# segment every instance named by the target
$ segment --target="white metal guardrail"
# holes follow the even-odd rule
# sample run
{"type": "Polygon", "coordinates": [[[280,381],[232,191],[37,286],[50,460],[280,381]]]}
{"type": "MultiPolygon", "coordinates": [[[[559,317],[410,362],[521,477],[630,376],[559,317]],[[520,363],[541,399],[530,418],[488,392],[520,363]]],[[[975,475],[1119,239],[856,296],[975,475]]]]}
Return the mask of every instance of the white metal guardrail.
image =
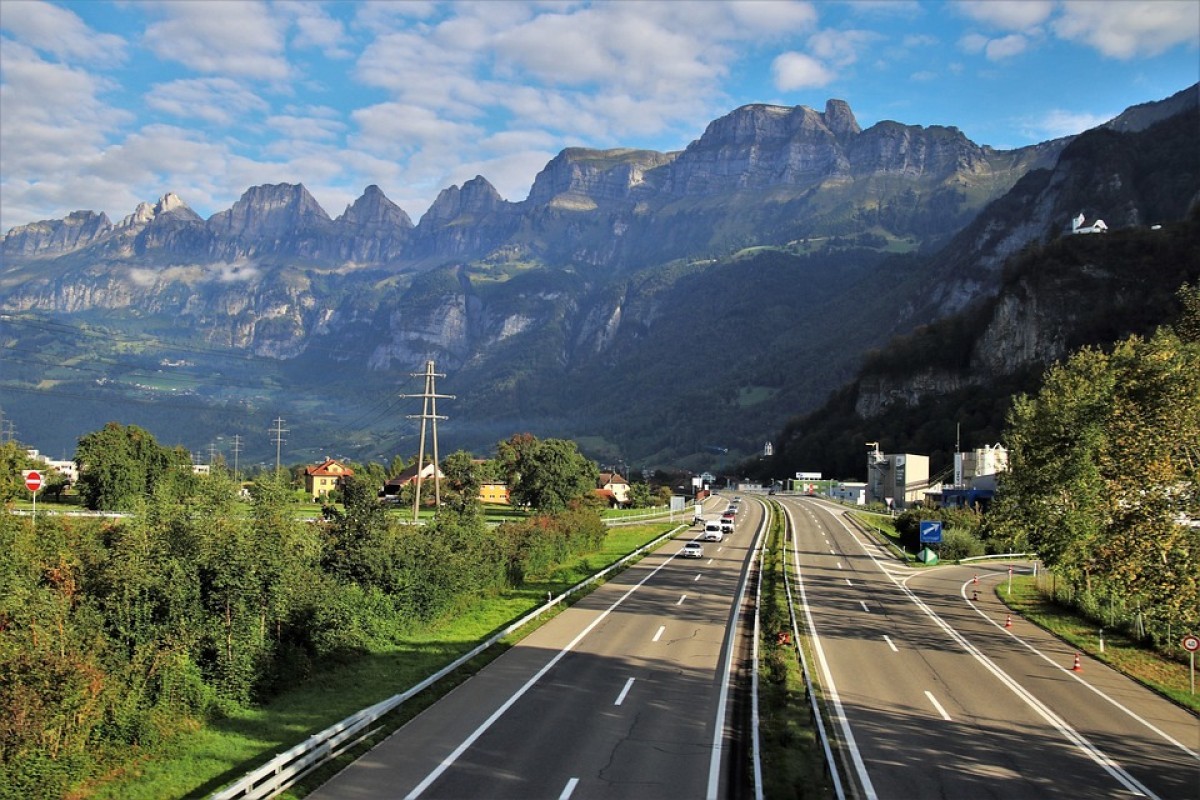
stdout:
{"type": "Polygon", "coordinates": [[[375,722],[420,692],[432,685],[559,603],[690,526],[681,524],[590,577],[571,587],[494,635],[429,677],[405,691],[357,712],[276,756],[266,763],[235,782],[211,795],[211,800],[259,800],[272,797],[292,786],[310,772],[336,757],[378,729],[372,727],[375,722]]]}

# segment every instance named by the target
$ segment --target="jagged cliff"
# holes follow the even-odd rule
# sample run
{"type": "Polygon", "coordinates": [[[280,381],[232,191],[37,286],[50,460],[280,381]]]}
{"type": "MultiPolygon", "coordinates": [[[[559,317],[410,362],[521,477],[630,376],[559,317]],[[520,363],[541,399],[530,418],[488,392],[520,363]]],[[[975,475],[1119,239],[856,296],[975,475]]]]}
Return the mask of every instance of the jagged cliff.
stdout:
{"type": "MultiPolygon", "coordinates": [[[[830,101],[822,113],[806,107],[746,106],[716,121],[683,152],[565,149],[538,175],[526,201],[506,202],[483,176],[443,191],[417,224],[374,185],[334,220],[300,184],[251,187],[230,209],[203,220],[171,193],[117,223],[88,211],[11,230],[0,247],[0,313],[87,318],[296,365],[259,396],[301,395],[337,375],[352,396],[395,384],[431,358],[457,382],[464,427],[513,426],[553,420],[558,434],[590,433],[623,449],[665,454],[697,449],[687,420],[716,417],[734,443],[756,441],[787,414],[812,407],[850,375],[864,349],[882,345],[887,336],[985,302],[998,292],[1004,260],[1046,237],[1097,186],[1089,211],[1119,223],[1141,224],[1165,214],[1180,218],[1197,189],[1187,114],[1195,95],[1164,118],[1155,105],[1140,108],[1121,124],[1088,136],[1002,152],[975,145],[954,128],[923,128],[885,121],[862,131],[846,103],[830,101]],[[731,366],[715,384],[698,370],[676,369],[701,353],[721,353],[731,366]],[[958,235],[934,260],[916,254],[958,235]]],[[[934,365],[905,374],[871,373],[857,384],[859,412],[868,415],[942,391],[977,385],[1001,365],[1056,357],[1071,337],[1052,328],[1037,301],[1011,300],[988,311],[991,330],[965,372],[934,365]]]]}

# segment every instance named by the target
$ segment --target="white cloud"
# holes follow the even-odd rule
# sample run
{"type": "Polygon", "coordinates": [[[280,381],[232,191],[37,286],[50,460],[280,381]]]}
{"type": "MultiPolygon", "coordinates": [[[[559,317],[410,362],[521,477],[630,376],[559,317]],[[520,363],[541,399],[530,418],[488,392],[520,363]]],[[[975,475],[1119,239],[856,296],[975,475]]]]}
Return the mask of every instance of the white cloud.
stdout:
{"type": "Polygon", "coordinates": [[[341,121],[315,116],[299,116],[291,114],[282,114],[268,117],[266,121],[267,126],[290,139],[321,141],[335,140],[347,128],[341,121]]]}
{"type": "Polygon", "coordinates": [[[862,30],[839,30],[829,29],[818,32],[808,39],[808,44],[813,56],[822,61],[837,67],[849,66],[857,61],[859,52],[882,40],[883,36],[874,32],[862,30]]]}
{"type": "Polygon", "coordinates": [[[1116,116],[1116,113],[1108,114],[1101,114],[1074,112],[1058,109],[1052,109],[1036,119],[1027,119],[1022,122],[1022,133],[1031,140],[1038,141],[1075,135],[1103,124],[1116,116]]]}
{"type": "Polygon", "coordinates": [[[126,59],[126,42],[122,37],[93,30],[71,11],[45,2],[9,2],[4,4],[3,13],[0,17],[0,28],[27,45],[66,61],[85,61],[101,67],[122,62],[126,59]]]}
{"type": "Polygon", "coordinates": [[[810,56],[797,52],[787,52],[776,57],[772,64],[772,71],[775,87],[782,91],[821,87],[827,85],[834,79],[835,75],[818,61],[810,56]]]}
{"type": "Polygon", "coordinates": [[[291,18],[296,30],[291,42],[294,47],[314,47],[320,49],[327,57],[340,59],[352,57],[353,53],[345,27],[341,20],[331,17],[319,3],[302,0],[291,0],[276,7],[291,18]]]}
{"type": "Polygon", "coordinates": [[[1054,10],[1054,3],[1049,0],[963,0],[955,4],[960,11],[970,18],[1004,30],[1025,31],[1046,21],[1054,10]]]}
{"type": "Polygon", "coordinates": [[[144,96],[147,107],[184,119],[198,119],[219,125],[244,125],[247,114],[265,111],[269,106],[259,96],[243,87],[240,83],[228,78],[199,78],[195,79],[184,79],[156,85],[144,96]]]}
{"type": "Polygon", "coordinates": [[[1194,50],[1200,39],[1200,3],[1177,0],[1161,0],[1145,2],[1086,2],[1071,0],[1064,4],[1064,14],[1052,23],[1052,30],[1061,38],[1086,44],[1106,56],[1126,60],[1136,57],[1157,56],[1181,44],[1190,44],[1194,50]]]}
{"type": "Polygon", "coordinates": [[[990,40],[986,46],[986,55],[989,60],[996,61],[1012,57],[1021,53],[1027,48],[1027,41],[1024,36],[1017,34],[1012,34],[1001,38],[990,40]]]}
{"type": "Polygon", "coordinates": [[[287,25],[263,3],[239,0],[176,0],[155,5],[167,18],[147,26],[144,36],[145,44],[160,58],[180,63],[197,72],[265,80],[282,80],[291,76],[292,70],[284,56],[284,33],[287,25]]]}
{"type": "Polygon", "coordinates": [[[939,78],[938,72],[925,70],[916,72],[915,72],[910,75],[910,79],[915,81],[924,82],[935,80],[939,78]]]}

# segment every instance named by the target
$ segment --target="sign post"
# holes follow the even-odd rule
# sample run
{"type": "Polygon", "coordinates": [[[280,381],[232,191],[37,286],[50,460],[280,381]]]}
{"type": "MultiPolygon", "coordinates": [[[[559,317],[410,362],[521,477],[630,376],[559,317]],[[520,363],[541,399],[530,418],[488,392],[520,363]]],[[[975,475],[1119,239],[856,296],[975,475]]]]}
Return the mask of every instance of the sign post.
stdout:
{"type": "Polygon", "coordinates": [[[1190,688],[1191,694],[1195,695],[1195,660],[1196,652],[1200,647],[1200,638],[1195,635],[1187,635],[1183,637],[1181,644],[1189,653],[1190,661],[1190,688]]]}
{"type": "Polygon", "coordinates": [[[35,470],[24,470],[22,472],[25,485],[32,495],[33,510],[32,511],[32,519],[36,524],[36,497],[43,484],[43,479],[41,473],[35,470]]]}
{"type": "MultiPolygon", "coordinates": [[[[942,522],[934,520],[920,520],[919,525],[919,541],[920,545],[935,544],[942,544],[942,522]]],[[[921,560],[927,564],[938,564],[938,557],[926,547],[921,550],[921,560]]]]}

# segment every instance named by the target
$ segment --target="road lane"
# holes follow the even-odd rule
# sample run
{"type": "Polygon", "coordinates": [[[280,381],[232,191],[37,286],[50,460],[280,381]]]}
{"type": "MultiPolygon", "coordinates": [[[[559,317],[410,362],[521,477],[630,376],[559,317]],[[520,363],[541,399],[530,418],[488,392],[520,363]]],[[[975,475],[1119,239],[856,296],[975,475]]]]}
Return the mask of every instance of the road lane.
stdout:
{"type": "MultiPolygon", "coordinates": [[[[1162,748],[1149,747],[1126,771],[1127,753],[1112,759],[1113,736],[1129,736],[1129,726],[1104,729],[1057,710],[1058,697],[1047,698],[1041,685],[1027,686],[1028,673],[1006,660],[1019,657],[1011,643],[995,653],[977,648],[970,638],[996,626],[974,613],[974,625],[965,625],[954,613],[971,611],[964,596],[941,585],[915,595],[903,583],[912,572],[884,559],[876,546],[849,532],[830,512],[809,508],[792,512],[797,524],[795,543],[815,626],[847,719],[841,735],[852,737],[857,750],[848,758],[866,797],[1128,797],[1144,791],[1148,796],[1196,797],[1195,788],[1180,794],[1196,764],[1181,750],[1166,758],[1185,757],[1173,769],[1162,763],[1162,748]]],[[[1083,714],[1095,709],[1095,700],[1080,704],[1083,714]]],[[[943,573],[943,569],[916,572],[922,578],[943,573]]],[[[960,584],[972,577],[965,568],[961,568],[960,584]]],[[[817,505],[784,501],[789,508],[817,505]]]]}
{"type": "Polygon", "coordinates": [[[615,578],[523,640],[311,795],[318,798],[419,797],[557,798],[700,797],[706,795],[717,715],[726,630],[762,512],[744,508],[735,533],[720,543],[705,543],[705,559],[687,560],[674,557],[684,541],[698,534],[695,528],[615,578]]]}

